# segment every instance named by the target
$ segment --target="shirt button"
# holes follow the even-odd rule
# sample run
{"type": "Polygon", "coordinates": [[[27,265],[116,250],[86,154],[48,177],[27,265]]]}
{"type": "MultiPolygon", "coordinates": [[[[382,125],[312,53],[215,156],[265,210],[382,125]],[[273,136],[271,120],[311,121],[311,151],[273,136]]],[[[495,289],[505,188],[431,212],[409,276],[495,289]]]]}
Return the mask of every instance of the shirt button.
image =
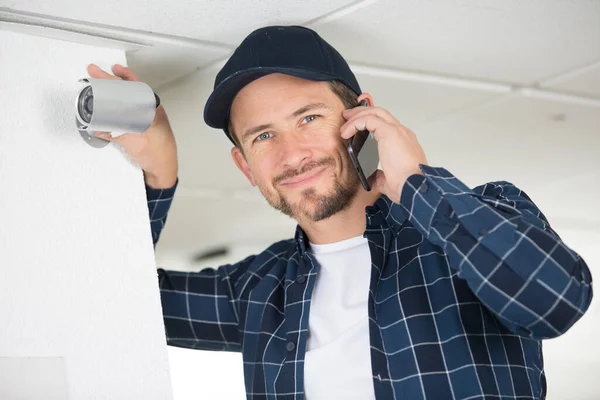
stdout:
{"type": "Polygon", "coordinates": [[[296,282],[300,284],[303,284],[306,280],[306,276],[304,275],[301,275],[297,276],[296,282]]]}
{"type": "Polygon", "coordinates": [[[423,182],[420,188],[420,192],[423,193],[427,193],[428,189],[428,186],[426,182],[423,182]]]}
{"type": "Polygon", "coordinates": [[[292,351],[295,349],[295,344],[292,342],[288,342],[286,346],[287,351],[291,352],[292,351]]]}

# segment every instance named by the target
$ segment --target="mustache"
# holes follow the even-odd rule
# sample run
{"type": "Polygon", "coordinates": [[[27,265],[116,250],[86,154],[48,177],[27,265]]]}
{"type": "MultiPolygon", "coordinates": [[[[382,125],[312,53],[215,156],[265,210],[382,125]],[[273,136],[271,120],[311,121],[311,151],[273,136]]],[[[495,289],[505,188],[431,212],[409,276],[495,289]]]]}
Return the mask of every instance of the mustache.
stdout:
{"type": "Polygon", "coordinates": [[[274,186],[286,180],[291,179],[295,177],[305,173],[316,168],[327,166],[335,167],[335,160],[330,157],[319,160],[311,162],[304,164],[301,168],[297,169],[291,169],[284,172],[273,179],[273,184],[274,186]]]}

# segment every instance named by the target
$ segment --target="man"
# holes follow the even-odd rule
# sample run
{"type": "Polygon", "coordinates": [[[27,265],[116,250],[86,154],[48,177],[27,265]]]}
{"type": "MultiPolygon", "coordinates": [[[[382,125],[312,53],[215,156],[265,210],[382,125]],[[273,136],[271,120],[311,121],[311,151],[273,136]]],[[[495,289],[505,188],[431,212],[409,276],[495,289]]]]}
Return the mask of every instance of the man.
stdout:
{"type": "MultiPolygon", "coordinates": [[[[216,78],[214,91],[206,103],[204,118],[209,126],[223,130],[235,145],[230,153],[239,170],[258,188],[270,204],[299,222],[294,239],[277,242],[261,253],[231,265],[189,273],[158,270],[168,344],[181,347],[243,352],[246,392],[249,399],[407,399],[542,399],[546,391],[540,340],[562,335],[586,312],[592,297],[591,275],[584,261],[564,244],[526,194],[508,182],[494,182],[470,189],[445,169],[430,167],[415,135],[385,110],[374,106],[373,97],[362,91],[342,56],[314,32],[303,27],[270,27],[255,31],[242,42],[216,78]],[[372,191],[364,191],[346,153],[344,141],[365,128],[376,138],[382,170],[371,177],[372,191]],[[367,100],[371,107],[356,107],[361,100],[367,100]]],[[[176,187],[177,171],[175,143],[164,110],[159,108],[154,125],[143,135],[99,136],[119,142],[144,169],[154,242],[158,240],[176,187]]],[[[112,72],[125,79],[137,79],[131,70],[118,66],[112,72]]],[[[110,77],[92,65],[91,76],[110,77]]]]}

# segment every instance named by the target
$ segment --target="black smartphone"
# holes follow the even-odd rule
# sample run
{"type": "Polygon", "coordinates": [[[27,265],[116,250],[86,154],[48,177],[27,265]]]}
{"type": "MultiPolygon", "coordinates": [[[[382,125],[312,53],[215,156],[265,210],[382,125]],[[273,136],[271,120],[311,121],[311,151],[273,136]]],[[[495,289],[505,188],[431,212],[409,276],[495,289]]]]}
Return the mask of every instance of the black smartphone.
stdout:
{"type": "MultiPolygon", "coordinates": [[[[357,132],[347,143],[347,150],[351,161],[358,175],[362,185],[366,191],[370,191],[371,188],[367,180],[378,168],[379,162],[379,157],[377,143],[370,132],[366,130],[357,132]]],[[[360,102],[360,106],[369,106],[368,101],[364,100],[360,102]]]]}

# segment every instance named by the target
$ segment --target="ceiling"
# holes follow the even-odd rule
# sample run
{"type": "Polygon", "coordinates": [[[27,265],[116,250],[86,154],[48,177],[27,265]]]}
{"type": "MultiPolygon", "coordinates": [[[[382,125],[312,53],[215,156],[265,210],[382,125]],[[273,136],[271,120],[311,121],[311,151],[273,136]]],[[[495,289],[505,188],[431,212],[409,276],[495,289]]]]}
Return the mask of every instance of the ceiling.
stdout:
{"type": "MultiPolygon", "coordinates": [[[[292,236],[295,223],[271,209],[229,160],[230,143],[221,132],[205,127],[201,112],[222,61],[251,30],[268,24],[299,24],[311,26],[343,54],[351,64],[363,89],[373,94],[376,104],[389,109],[397,118],[416,132],[431,165],[445,167],[471,187],[493,180],[508,180],[520,187],[536,202],[565,241],[582,254],[594,272],[600,274],[600,254],[596,251],[600,236],[599,186],[600,180],[600,0],[361,0],[307,0],[282,2],[275,0],[174,0],[169,2],[141,0],[86,2],[71,0],[0,0],[0,20],[5,28],[128,50],[128,63],[160,94],[177,137],[180,161],[180,187],[157,251],[157,264],[169,268],[194,270],[240,259],[273,241],[292,236]],[[230,246],[229,254],[196,264],[190,259],[199,252],[224,245],[230,246]]],[[[593,332],[600,328],[599,303],[570,334],[547,343],[549,386],[555,385],[552,399],[592,399],[598,391],[592,378],[600,374],[600,358],[593,332]],[[569,382],[586,373],[591,379],[579,379],[577,395],[569,382]]]]}

